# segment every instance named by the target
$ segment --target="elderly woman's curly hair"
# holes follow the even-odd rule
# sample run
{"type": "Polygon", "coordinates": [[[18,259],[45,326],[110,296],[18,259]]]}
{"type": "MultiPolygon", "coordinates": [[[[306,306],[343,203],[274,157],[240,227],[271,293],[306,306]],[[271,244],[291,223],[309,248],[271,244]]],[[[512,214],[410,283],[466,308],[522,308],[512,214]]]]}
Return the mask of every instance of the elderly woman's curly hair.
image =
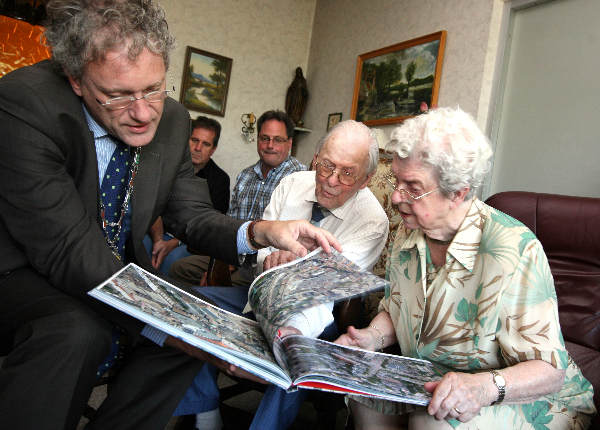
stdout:
{"type": "Polygon", "coordinates": [[[387,151],[395,154],[401,158],[415,159],[431,166],[438,180],[441,192],[447,196],[466,187],[470,188],[465,198],[470,199],[482,184],[491,164],[492,150],[488,140],[480,130],[472,117],[461,109],[439,108],[431,110],[427,113],[407,120],[393,131],[391,135],[391,140],[386,147],[387,151]]]}
{"type": "Polygon", "coordinates": [[[81,78],[85,65],[91,62],[102,60],[107,52],[116,47],[127,46],[129,59],[134,60],[144,48],[163,57],[165,68],[168,68],[170,51],[174,45],[174,39],[169,32],[163,9],[154,0],[50,0],[46,7],[48,18],[45,32],[45,36],[52,51],[53,60],[60,65],[66,73],[76,79],[81,78]]]}

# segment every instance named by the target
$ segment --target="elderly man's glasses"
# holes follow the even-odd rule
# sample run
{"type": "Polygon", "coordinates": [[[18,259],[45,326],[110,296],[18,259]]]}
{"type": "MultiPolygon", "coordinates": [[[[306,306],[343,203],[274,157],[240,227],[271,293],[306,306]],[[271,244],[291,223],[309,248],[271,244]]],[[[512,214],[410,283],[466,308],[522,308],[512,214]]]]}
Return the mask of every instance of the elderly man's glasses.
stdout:
{"type": "Polygon", "coordinates": [[[317,174],[325,178],[329,178],[332,174],[337,173],[339,183],[349,186],[356,184],[357,179],[356,175],[355,177],[352,172],[345,169],[336,170],[336,166],[326,161],[318,161],[315,165],[316,170],[317,174]]]}
{"type": "Polygon", "coordinates": [[[405,196],[408,203],[412,203],[425,197],[440,189],[438,187],[432,190],[416,196],[407,190],[398,186],[395,176],[390,172],[384,177],[393,190],[394,191],[398,191],[401,195],[405,196]]]}
{"type": "Polygon", "coordinates": [[[268,144],[272,139],[274,144],[282,144],[286,143],[289,139],[290,138],[285,138],[280,136],[276,136],[272,137],[265,135],[262,134],[258,136],[259,143],[268,144]]]}
{"type": "Polygon", "coordinates": [[[147,93],[141,97],[127,96],[123,96],[119,97],[111,98],[107,100],[103,103],[96,99],[99,104],[109,110],[119,110],[124,109],[130,106],[135,101],[143,99],[150,103],[154,103],[163,101],[170,93],[174,92],[175,88],[169,90],[164,90],[154,91],[147,93]]]}

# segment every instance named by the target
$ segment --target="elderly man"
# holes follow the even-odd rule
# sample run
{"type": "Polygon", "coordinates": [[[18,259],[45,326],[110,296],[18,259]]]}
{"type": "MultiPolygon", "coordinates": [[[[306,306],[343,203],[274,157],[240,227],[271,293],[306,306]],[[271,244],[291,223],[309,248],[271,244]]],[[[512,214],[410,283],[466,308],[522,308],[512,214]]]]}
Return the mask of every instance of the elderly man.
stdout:
{"type": "MultiPolygon", "coordinates": [[[[264,211],[270,200],[272,192],[283,178],[291,173],[302,170],[307,168],[290,154],[294,132],[294,124],[285,112],[275,110],[271,110],[262,114],[257,121],[258,136],[257,141],[257,151],[260,159],[254,164],[244,169],[237,177],[233,191],[228,215],[238,219],[261,219],[264,211]]],[[[207,267],[208,259],[201,255],[195,255],[179,260],[173,264],[169,272],[169,276],[183,284],[191,286],[198,285],[207,267]]],[[[253,265],[254,259],[249,257],[232,277],[232,284],[246,286],[252,282],[254,275],[253,265]]]]}
{"type": "MultiPolygon", "coordinates": [[[[367,127],[361,123],[350,120],[337,124],[319,143],[313,161],[316,171],[297,172],[285,177],[274,191],[263,217],[268,220],[307,219],[334,234],[343,246],[345,256],[357,264],[364,270],[370,270],[380,255],[388,234],[388,219],[377,199],[366,186],[378,165],[378,146],[367,127]]],[[[269,386],[252,423],[252,429],[273,429],[286,428],[293,422],[305,394],[303,390],[289,394],[275,386],[269,386]]],[[[336,331],[332,314],[333,302],[305,310],[293,316],[286,324],[286,330],[298,331],[307,336],[334,339],[336,331]]],[[[202,391],[207,397],[200,403],[204,412],[198,415],[197,428],[219,427],[217,390],[214,382],[209,379],[215,375],[207,370],[210,366],[205,367],[195,382],[195,389],[202,391]],[[209,421],[208,416],[216,417],[215,421],[209,421]]],[[[210,287],[197,289],[224,308],[240,314],[246,303],[248,287],[210,287]]],[[[296,257],[287,251],[271,248],[260,250],[258,258],[259,265],[263,260],[265,269],[290,261],[296,257]]]]}
{"type": "MultiPolygon", "coordinates": [[[[217,165],[211,158],[217,148],[222,126],[216,120],[203,116],[198,116],[192,123],[192,131],[189,142],[192,163],[195,175],[206,180],[210,197],[213,207],[222,213],[226,213],[229,206],[229,193],[230,179],[226,172],[217,165]]],[[[164,224],[160,216],[150,229],[149,234],[144,239],[144,245],[152,257],[152,264],[155,269],[159,269],[161,273],[167,275],[173,262],[190,255],[185,244],[180,240],[164,230],[164,224]]]]}
{"type": "Polygon", "coordinates": [[[316,240],[329,248],[328,242],[338,245],[328,232],[317,229],[305,221],[247,223],[222,215],[211,207],[207,188],[194,176],[188,144],[190,117],[182,105],[167,97],[166,74],[172,41],[162,9],[153,0],[51,0],[47,5],[49,20],[45,33],[54,58],[16,71],[0,79],[0,332],[0,337],[9,350],[0,370],[0,421],[5,428],[32,429],[51,428],[74,429],[96,381],[96,369],[109,353],[114,325],[118,325],[128,336],[129,353],[89,429],[163,429],[178,401],[203,364],[198,358],[211,358],[185,343],[143,327],[140,322],[88,298],[87,292],[131,261],[152,268],[141,240],[152,222],[161,214],[168,228],[196,248],[233,263],[239,254],[251,252],[251,244],[282,245],[302,255],[316,240]],[[140,336],[141,332],[156,339],[164,348],[140,336]]]}

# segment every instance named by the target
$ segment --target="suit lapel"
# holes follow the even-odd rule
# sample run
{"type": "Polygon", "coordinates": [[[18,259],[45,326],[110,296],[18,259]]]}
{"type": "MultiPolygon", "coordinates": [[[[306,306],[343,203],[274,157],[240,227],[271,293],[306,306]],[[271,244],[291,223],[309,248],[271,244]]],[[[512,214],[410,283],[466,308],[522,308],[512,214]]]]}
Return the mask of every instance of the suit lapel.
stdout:
{"type": "Polygon", "coordinates": [[[155,146],[151,144],[142,149],[140,156],[140,164],[137,176],[135,180],[131,211],[132,215],[132,240],[136,243],[141,243],[148,227],[153,220],[151,218],[153,212],[160,181],[160,153],[154,150],[155,146]]]}

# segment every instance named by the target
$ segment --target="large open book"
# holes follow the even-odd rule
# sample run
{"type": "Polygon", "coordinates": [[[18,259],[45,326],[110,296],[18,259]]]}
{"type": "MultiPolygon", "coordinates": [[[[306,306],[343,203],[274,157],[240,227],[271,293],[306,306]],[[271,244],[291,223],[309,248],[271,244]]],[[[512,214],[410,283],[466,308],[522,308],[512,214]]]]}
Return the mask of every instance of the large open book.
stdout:
{"type": "Polygon", "coordinates": [[[337,253],[327,254],[318,250],[303,258],[267,271],[255,280],[249,291],[249,302],[258,322],[220,309],[168,283],[133,264],[128,265],[105,282],[91,291],[90,295],[140,320],[285,389],[308,388],[378,397],[395,401],[426,405],[431,397],[423,388],[424,382],[439,379],[439,372],[428,361],[350,348],[321,340],[298,335],[276,336],[277,329],[296,311],[327,302],[333,302],[383,289],[387,282],[370,273],[361,271],[352,263],[337,253]]]}

